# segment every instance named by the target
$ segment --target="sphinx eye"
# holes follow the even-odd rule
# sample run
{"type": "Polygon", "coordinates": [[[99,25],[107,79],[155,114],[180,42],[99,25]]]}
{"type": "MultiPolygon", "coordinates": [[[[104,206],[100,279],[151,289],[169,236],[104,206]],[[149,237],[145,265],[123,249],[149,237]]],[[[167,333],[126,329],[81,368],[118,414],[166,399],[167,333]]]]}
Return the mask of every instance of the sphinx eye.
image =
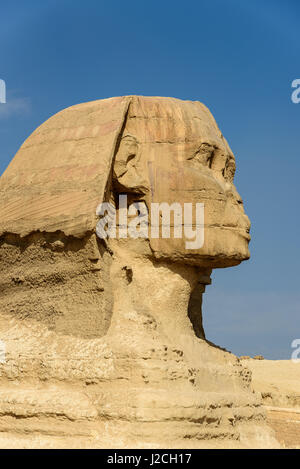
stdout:
{"type": "Polygon", "coordinates": [[[208,167],[211,168],[214,152],[214,147],[211,145],[207,143],[202,143],[200,147],[196,152],[191,159],[198,162],[203,165],[208,167]]]}

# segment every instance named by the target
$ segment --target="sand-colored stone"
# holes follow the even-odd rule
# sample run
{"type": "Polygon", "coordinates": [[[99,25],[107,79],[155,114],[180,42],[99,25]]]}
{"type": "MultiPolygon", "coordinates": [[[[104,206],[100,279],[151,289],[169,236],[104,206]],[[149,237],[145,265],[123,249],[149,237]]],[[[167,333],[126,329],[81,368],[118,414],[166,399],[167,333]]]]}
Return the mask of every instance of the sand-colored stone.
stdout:
{"type": "Polygon", "coordinates": [[[276,437],[284,447],[300,449],[300,361],[286,360],[267,360],[259,361],[248,359],[244,364],[252,371],[252,385],[255,390],[261,394],[269,422],[276,432],[276,437]]]}
{"type": "Polygon", "coordinates": [[[202,296],[213,268],[230,267],[248,259],[249,221],[244,212],[242,201],[233,184],[235,165],[234,156],[207,108],[201,103],[168,98],[130,96],[85,103],[62,111],[39,127],[25,142],[0,180],[0,339],[6,343],[6,362],[0,366],[0,447],[167,447],[171,448],[232,447],[274,447],[278,445],[272,429],[268,426],[260,395],[251,388],[251,371],[232,354],[207,341],[203,330],[201,306],[202,296]],[[105,200],[117,205],[119,193],[128,194],[128,203],[142,201],[149,207],[152,202],[203,202],[205,206],[205,241],[202,248],[191,250],[186,249],[185,239],[99,239],[96,234],[96,207],[105,200]]]}

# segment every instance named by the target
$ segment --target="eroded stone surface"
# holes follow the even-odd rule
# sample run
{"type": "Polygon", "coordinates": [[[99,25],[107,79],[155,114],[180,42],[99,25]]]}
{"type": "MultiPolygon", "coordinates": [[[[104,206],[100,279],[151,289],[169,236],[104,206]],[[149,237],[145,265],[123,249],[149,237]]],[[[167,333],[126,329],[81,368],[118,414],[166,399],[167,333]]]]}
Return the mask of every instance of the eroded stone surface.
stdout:
{"type": "Polygon", "coordinates": [[[267,411],[267,416],[269,424],[274,428],[278,440],[285,448],[295,448],[300,449],[300,362],[291,360],[254,360],[249,358],[244,362],[252,373],[252,385],[255,390],[261,394],[264,405],[267,411]]]}
{"type": "Polygon", "coordinates": [[[74,106],[59,113],[37,129],[22,146],[0,181],[0,289],[0,339],[6,343],[6,362],[0,365],[0,446],[29,447],[270,447],[278,445],[267,423],[260,396],[251,389],[251,372],[232,354],[206,341],[202,321],[201,300],[213,268],[233,266],[248,258],[249,221],[243,210],[242,201],[233,184],[235,165],[234,156],[207,108],[200,103],[173,99],[128,96],[74,106]],[[195,250],[186,250],[185,239],[117,239],[99,240],[96,235],[96,207],[103,201],[110,201],[118,208],[119,193],[127,194],[129,203],[142,200],[149,207],[152,202],[205,203],[205,246],[195,250]]]}

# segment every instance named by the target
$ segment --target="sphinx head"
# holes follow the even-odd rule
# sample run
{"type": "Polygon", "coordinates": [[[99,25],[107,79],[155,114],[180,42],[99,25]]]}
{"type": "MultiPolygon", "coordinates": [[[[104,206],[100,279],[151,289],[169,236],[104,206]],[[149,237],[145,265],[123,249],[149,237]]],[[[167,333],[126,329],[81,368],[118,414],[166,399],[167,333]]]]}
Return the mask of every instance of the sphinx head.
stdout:
{"type": "MultiPolygon", "coordinates": [[[[248,258],[249,221],[243,210],[242,201],[233,184],[235,165],[234,156],[207,108],[200,103],[169,98],[128,96],[108,99],[77,105],[59,112],[43,124],[25,141],[0,180],[0,262],[1,268],[0,285],[8,291],[0,301],[0,308],[21,318],[28,317],[40,320],[60,332],[91,337],[104,335],[110,326],[113,305],[118,296],[112,294],[119,284],[118,275],[132,275],[125,267],[132,264],[132,256],[143,263],[140,277],[151,278],[155,273],[162,272],[155,285],[161,286],[163,282],[170,287],[169,298],[174,298],[173,310],[177,302],[174,291],[183,290],[180,277],[187,276],[186,297],[199,279],[199,271],[203,276],[201,284],[209,283],[210,268],[233,266],[248,258]],[[96,237],[96,226],[100,223],[96,208],[103,203],[112,203],[115,211],[120,213],[119,197],[122,193],[127,199],[127,209],[134,203],[143,203],[147,209],[150,225],[147,236],[141,239],[118,237],[102,242],[96,237]],[[165,207],[165,213],[151,211],[153,207],[165,207]],[[143,270],[148,258],[147,275],[143,270]],[[28,294],[34,285],[35,295],[28,294]],[[41,274],[35,276],[32,266],[41,274]],[[174,268],[180,275],[173,277],[174,268]],[[170,214],[170,221],[162,215],[170,214]],[[112,278],[116,285],[112,288],[112,278]]],[[[139,302],[144,295],[145,284],[141,281],[139,302]]],[[[140,279],[138,273],[131,284],[140,279]]],[[[128,295],[124,281],[124,297],[128,295]]],[[[161,305],[161,295],[157,301],[161,305]]]]}
{"type": "Polygon", "coordinates": [[[116,153],[113,170],[113,185],[115,194],[127,194],[129,203],[145,203],[149,219],[148,239],[155,258],[207,267],[226,267],[236,265],[250,256],[248,250],[250,222],[244,212],[242,200],[234,185],[235,159],[230,147],[218,128],[214,118],[206,107],[199,102],[183,101],[171,98],[133,97],[126,118],[116,153]]]}

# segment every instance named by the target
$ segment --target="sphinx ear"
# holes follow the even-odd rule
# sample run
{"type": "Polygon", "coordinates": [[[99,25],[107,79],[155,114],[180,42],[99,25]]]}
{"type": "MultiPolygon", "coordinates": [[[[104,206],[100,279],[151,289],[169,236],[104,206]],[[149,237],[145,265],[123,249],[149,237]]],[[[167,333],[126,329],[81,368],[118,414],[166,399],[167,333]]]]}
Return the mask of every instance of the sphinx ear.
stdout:
{"type": "Polygon", "coordinates": [[[143,194],[148,191],[146,181],[142,169],[139,164],[140,159],[139,144],[138,140],[133,136],[129,134],[125,134],[122,138],[117,152],[116,154],[113,171],[113,180],[116,187],[121,191],[143,194]]]}
{"type": "Polygon", "coordinates": [[[114,178],[121,179],[125,173],[127,173],[131,166],[135,164],[136,162],[138,150],[138,143],[136,138],[129,134],[125,134],[122,138],[118,149],[116,154],[114,166],[114,178]]]}

